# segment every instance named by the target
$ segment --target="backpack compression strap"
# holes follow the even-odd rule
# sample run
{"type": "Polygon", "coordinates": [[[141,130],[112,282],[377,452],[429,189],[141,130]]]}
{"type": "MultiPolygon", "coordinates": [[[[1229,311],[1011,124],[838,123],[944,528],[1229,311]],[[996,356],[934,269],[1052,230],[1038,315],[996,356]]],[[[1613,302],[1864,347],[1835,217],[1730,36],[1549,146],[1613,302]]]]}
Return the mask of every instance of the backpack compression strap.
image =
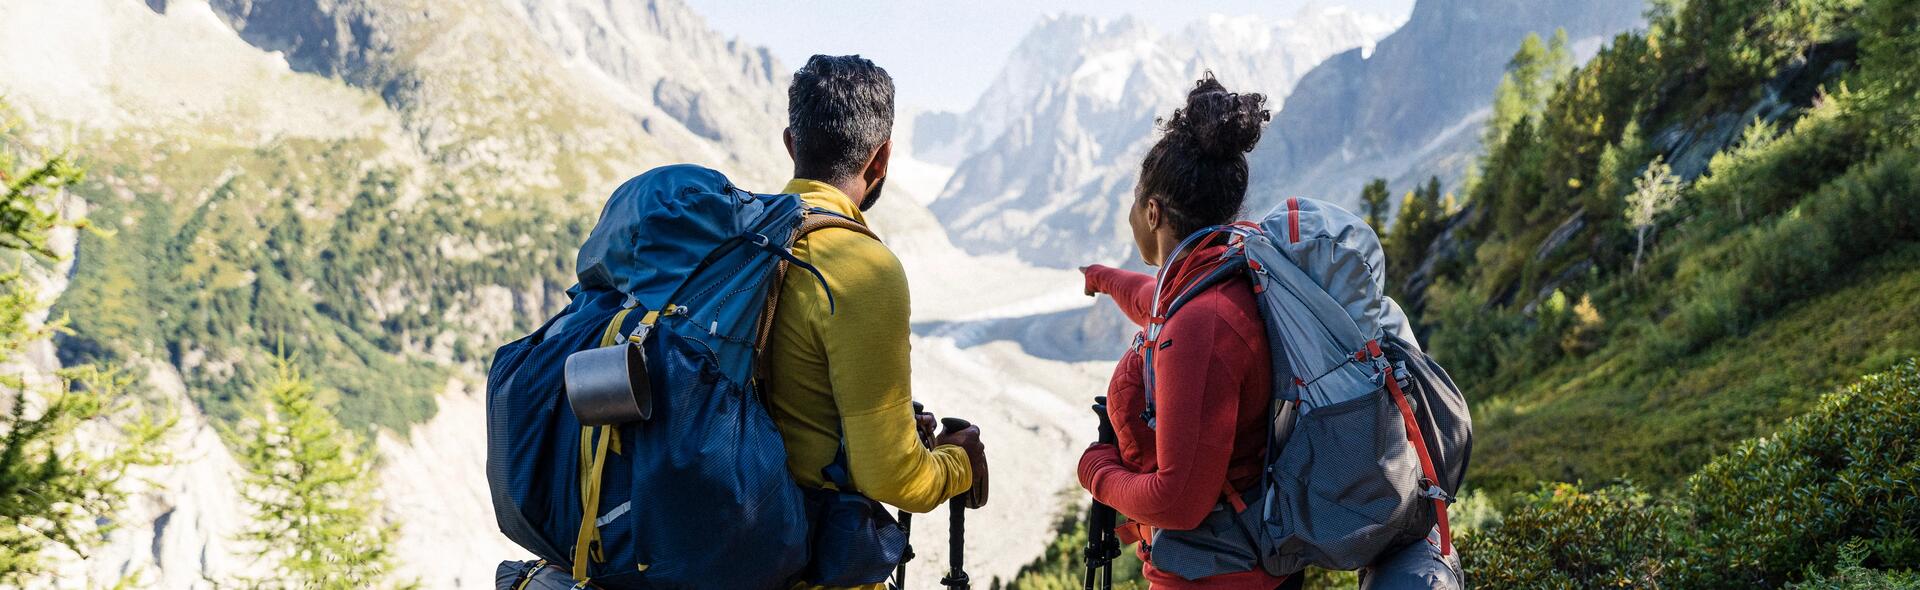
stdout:
{"type": "MultiPolygon", "coordinates": [[[[1399,383],[1392,362],[1388,360],[1383,376],[1389,392],[1403,419],[1408,440],[1415,450],[1423,473],[1423,495],[1432,499],[1436,512],[1437,525],[1441,536],[1441,552],[1443,556],[1451,554],[1453,545],[1449,524],[1447,510],[1451,498],[1438,486],[1439,479],[1421,430],[1399,383]]],[[[1377,340],[1368,341],[1366,349],[1356,353],[1356,359],[1363,360],[1374,358],[1385,359],[1377,340]]]]}
{"type": "MultiPolygon", "coordinates": [[[[765,307],[760,319],[754,346],[755,378],[764,383],[768,369],[763,353],[769,340],[776,309],[782,293],[784,277],[792,263],[784,257],[775,267],[765,307]]],[[[794,243],[813,232],[831,228],[843,229],[865,235],[879,242],[880,238],[864,225],[847,217],[821,209],[809,209],[804,213],[801,221],[786,244],[786,249],[790,252],[794,243]]]]}
{"type": "MultiPolygon", "coordinates": [[[[617,426],[583,427],[580,436],[580,485],[582,505],[582,515],[574,549],[571,569],[572,577],[584,584],[588,581],[588,560],[604,563],[598,522],[601,480],[610,447],[615,454],[622,453],[617,426]]],[[[601,347],[612,346],[618,341],[622,324],[633,308],[629,307],[617,312],[604,330],[600,343],[601,347]]]]}
{"type": "Polygon", "coordinates": [[[1171,316],[1199,293],[1230,276],[1245,270],[1247,261],[1241,245],[1230,242],[1228,251],[1217,259],[1197,262],[1193,268],[1184,268],[1179,276],[1168,276],[1168,270],[1215,235],[1244,236],[1235,226],[1213,226],[1197,231],[1182,241],[1170,258],[1155,275],[1155,293],[1152,309],[1154,313],[1146,330],[1143,345],[1143,386],[1145,402],[1143,411],[1140,416],[1150,429],[1156,426],[1155,375],[1153,364],[1161,333],[1171,316]],[[1169,297],[1169,281],[1179,282],[1182,277],[1197,276],[1173,287],[1178,290],[1169,297]]]}

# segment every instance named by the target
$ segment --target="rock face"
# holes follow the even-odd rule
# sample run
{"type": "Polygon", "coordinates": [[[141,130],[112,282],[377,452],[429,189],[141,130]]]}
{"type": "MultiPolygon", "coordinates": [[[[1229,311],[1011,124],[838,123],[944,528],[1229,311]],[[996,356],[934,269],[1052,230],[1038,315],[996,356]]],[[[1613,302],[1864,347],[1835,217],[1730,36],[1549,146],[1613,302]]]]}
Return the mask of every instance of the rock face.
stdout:
{"type": "MultiPolygon", "coordinates": [[[[530,557],[497,533],[484,475],[483,366],[487,349],[529,328],[564,303],[565,272],[518,272],[509,259],[574,238],[566,233],[590,219],[612,184],[653,165],[689,160],[725,170],[744,187],[777,187],[788,166],[778,142],[787,73],[762,50],[724,39],[678,2],[339,0],[73,0],[69,2],[0,2],[0,92],[57,146],[87,157],[97,221],[136,235],[188,236],[198,260],[237,271],[217,276],[231,286],[193,285],[189,293],[248,288],[274,278],[219,252],[336,231],[366,194],[358,179],[378,173],[393,195],[356,223],[452,210],[379,239],[417,240],[431,266],[493,261],[517,272],[446,273],[465,280],[455,287],[415,275],[398,260],[339,275],[337,259],[290,247],[279,260],[317,271],[297,277],[288,292],[311,295],[338,281],[358,287],[343,301],[281,297],[320,329],[352,305],[379,319],[357,333],[371,340],[387,321],[444,294],[452,304],[429,309],[435,320],[403,327],[399,346],[353,350],[439,368],[431,417],[373,433],[384,518],[398,525],[397,574],[431,588],[488,588],[497,561],[530,557]],[[219,206],[239,210],[191,234],[169,224],[165,213],[209,211],[219,206]],[[261,210],[299,220],[279,233],[264,231],[261,210]],[[516,214],[535,216],[524,225],[483,225],[516,214]]],[[[1072,270],[1035,268],[1010,256],[971,257],[957,249],[927,207],[953,168],[901,155],[894,184],[871,218],[910,273],[915,319],[954,322],[952,331],[930,327],[914,336],[915,396],[945,415],[965,416],[993,430],[1000,478],[992,507],[974,514],[968,568],[979,580],[1006,579],[1043,550],[1073,484],[1069,467],[1093,427],[1084,399],[1100,389],[1112,359],[1059,353],[1076,345],[1071,335],[1037,339],[987,326],[1068,325],[1088,303],[1072,270]]],[[[147,375],[142,385],[179,410],[182,425],[165,440],[172,462],[136,475],[142,483],[100,548],[86,558],[63,556],[53,588],[102,588],[133,572],[155,588],[204,588],[263,570],[236,536],[252,521],[239,497],[242,471],[195,382],[232,376],[246,342],[221,349],[128,341],[125,362],[147,375]]],[[[909,587],[937,588],[945,516],[918,520],[920,554],[909,587]]],[[[89,286],[60,267],[44,295],[70,302],[89,286]]],[[[75,268],[111,269],[100,251],[80,251],[75,268]]],[[[33,355],[44,373],[59,365],[49,341],[33,355]]],[[[136,250],[135,272],[162,256],[136,250]]]]}
{"type": "Polygon", "coordinates": [[[326,76],[377,93],[391,110],[401,113],[424,156],[455,171],[482,170],[530,186],[580,191],[636,169],[635,164],[681,159],[709,164],[755,180],[774,178],[784,158],[773,123],[784,110],[785,73],[762,48],[750,48],[723,39],[679,0],[620,3],[558,0],[507,0],[455,3],[414,0],[212,0],[211,7],[250,45],[283,55],[295,71],[326,76]]]}
{"type": "Polygon", "coordinates": [[[955,174],[932,207],[960,246],[973,253],[1013,252],[1032,263],[1060,267],[1093,261],[1115,262],[1128,248],[1123,221],[1140,162],[1154,138],[1154,121],[1183,103],[1186,92],[1203,71],[1211,70],[1233,91],[1266,93],[1276,109],[1303,73],[1323,58],[1348,49],[1368,47],[1396,24],[1381,18],[1333,9],[1304,11],[1291,20],[1268,22],[1253,18],[1212,17],[1172,33],[1161,33],[1131,19],[1108,21],[1072,16],[1050,18],[1027,35],[993,84],[959,121],[959,130],[945,133],[945,114],[921,118],[934,131],[914,143],[928,158],[959,157],[955,174]]]}
{"type": "MultiPolygon", "coordinates": [[[[727,40],[681,3],[359,0],[77,0],[0,3],[0,94],[46,136],[49,146],[81,155],[97,200],[189,212],[214,198],[259,201],[258,208],[289,207],[317,233],[336,221],[352,182],[371,170],[389,171],[398,197],[384,218],[415,208],[431,186],[445,194],[507,195],[497,200],[469,197],[464,206],[499,212],[538,200],[542,210],[589,220],[612,183],[657,164],[691,160],[728,171],[745,185],[762,186],[783,180],[787,163],[778,142],[786,73],[764,50],[727,40]],[[278,174],[293,178],[296,195],[233,189],[243,177],[278,174]],[[249,168],[227,155],[278,151],[299,155],[280,170],[249,168]],[[338,169],[318,164],[332,150],[350,150],[356,161],[338,169]]],[[[478,361],[455,361],[451,351],[464,338],[491,347],[565,302],[545,275],[514,276],[461,288],[438,333],[412,333],[401,350],[374,351],[411,363],[436,364],[453,376],[437,399],[438,413],[402,432],[376,432],[384,517],[399,524],[398,573],[434,588],[490,588],[493,563],[528,556],[496,532],[482,466],[485,451],[478,361]]],[[[232,363],[187,346],[173,354],[152,342],[131,342],[128,364],[143,371],[142,387],[180,412],[180,426],[164,441],[173,460],[127,480],[138,488],[102,546],[85,559],[63,555],[53,587],[105,587],[134,572],[156,588],[195,588],[262,571],[235,536],[251,521],[239,498],[240,467],[219,434],[219,419],[202,414],[184,376],[231,370],[232,363]]],[[[471,261],[523,250],[523,239],[460,232],[457,223],[432,242],[447,261],[471,261]]],[[[389,269],[374,269],[381,287],[365,297],[376,314],[420,302],[420,294],[447,289],[389,269]]],[[[131,234],[167,220],[116,214],[109,222],[131,234]]],[[[36,344],[32,356],[43,374],[59,366],[52,342],[36,344]]],[[[68,266],[48,280],[47,300],[62,296],[68,266]]],[[[236,233],[207,232],[201,245],[221,246],[236,233]]],[[[290,261],[325,269],[330,258],[290,261]]],[[[567,219],[553,219],[541,228],[558,233],[567,219]]],[[[83,250],[78,265],[99,264],[83,250]]],[[[237,273],[241,285],[257,278],[237,273]]]]}
{"type": "Polygon", "coordinates": [[[767,49],[724,39],[679,0],[649,0],[642,2],[607,2],[603,0],[499,0],[579,77],[605,87],[610,95],[651,130],[658,126],[677,126],[708,142],[714,153],[704,154],[717,162],[736,161],[754,169],[729,173],[774,181],[785,169],[785,153],[778,137],[786,119],[784,94],[790,72],[773,59],[767,49]]]}
{"type": "Polygon", "coordinates": [[[264,574],[263,565],[252,560],[238,538],[251,523],[251,514],[243,510],[240,486],[244,471],[207,417],[195,408],[176,369],[163,363],[149,363],[143,384],[157,391],[167,404],[179,412],[179,424],[163,441],[172,457],[168,464],[130,472],[130,480],[151,481],[153,486],[130,497],[106,543],[84,561],[70,563],[60,570],[61,588],[94,588],[111,586],[121,575],[134,574],[153,588],[211,588],[208,579],[264,574]]]}
{"type": "Polygon", "coordinates": [[[1642,0],[1601,0],[1577,2],[1541,2],[1530,0],[1417,0],[1406,24],[1381,41],[1370,56],[1354,50],[1332,57],[1302,77],[1251,158],[1259,202],[1249,204],[1255,212],[1267,210],[1288,196],[1307,195],[1352,207],[1364,183],[1375,177],[1387,178],[1392,186],[1407,186],[1436,174],[1453,187],[1471,163],[1490,101],[1507,61],[1528,32],[1549,36],[1558,28],[1565,28],[1576,56],[1590,56],[1604,39],[1641,23],[1642,0]]]}

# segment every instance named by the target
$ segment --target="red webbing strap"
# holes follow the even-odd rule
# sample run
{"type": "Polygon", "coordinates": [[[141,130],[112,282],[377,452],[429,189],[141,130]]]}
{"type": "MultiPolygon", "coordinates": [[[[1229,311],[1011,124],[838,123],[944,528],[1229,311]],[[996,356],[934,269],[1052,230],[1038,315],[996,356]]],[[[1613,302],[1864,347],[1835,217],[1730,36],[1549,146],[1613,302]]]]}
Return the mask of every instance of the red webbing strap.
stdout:
{"type": "MultiPolygon", "coordinates": [[[[1439,480],[1419,426],[1413,416],[1412,410],[1397,382],[1392,366],[1389,362],[1385,374],[1388,389],[1402,415],[1407,431],[1407,437],[1415,449],[1424,475],[1430,485],[1437,485],[1439,480]]],[[[1452,538],[1449,525],[1446,501],[1439,498],[1434,498],[1438,527],[1442,538],[1441,555],[1449,555],[1452,551],[1452,538]]]]}
{"type": "Polygon", "coordinates": [[[1228,504],[1234,509],[1235,513],[1244,512],[1248,506],[1241,495],[1234,488],[1230,480],[1223,483],[1222,495],[1228,504]]]}
{"type": "Polygon", "coordinates": [[[1299,227],[1300,219],[1299,201],[1298,197],[1288,198],[1286,204],[1288,212],[1289,232],[1289,238],[1291,243],[1297,243],[1301,240],[1299,227]]]}

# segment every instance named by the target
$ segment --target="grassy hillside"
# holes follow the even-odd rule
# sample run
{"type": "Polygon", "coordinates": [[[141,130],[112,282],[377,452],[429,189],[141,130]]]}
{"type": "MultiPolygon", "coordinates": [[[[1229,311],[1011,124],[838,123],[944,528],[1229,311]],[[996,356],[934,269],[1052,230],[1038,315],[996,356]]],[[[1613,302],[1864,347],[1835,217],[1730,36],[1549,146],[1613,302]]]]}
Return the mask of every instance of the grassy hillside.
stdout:
{"type": "Polygon", "coordinates": [[[1523,392],[1490,398],[1473,406],[1478,437],[1471,481],[1482,489],[1509,490],[1531,488],[1537,480],[1574,481],[1622,477],[1661,488],[1679,481],[1729,442],[1774,431],[1783,420],[1805,410],[1819,392],[1920,353],[1920,316],[1913,311],[1920,298],[1920,244],[1908,243],[1834,278],[1842,286],[1791,304],[1738,338],[1721,339],[1695,354],[1677,356],[1660,363],[1649,363],[1631,346],[1608,346],[1576,362],[1558,363],[1519,380],[1510,391],[1523,392]]]}
{"type": "Polygon", "coordinates": [[[456,192],[447,184],[422,188],[406,177],[419,171],[401,164],[378,168],[384,147],[373,141],[285,140],[264,147],[220,149],[217,145],[192,144],[174,149],[121,142],[82,162],[97,172],[72,189],[96,208],[88,216],[109,234],[82,236],[74,279],[55,312],[71,315],[74,334],[63,337],[60,349],[68,362],[119,358],[132,354],[169,361],[180,369],[204,411],[221,420],[234,418],[249,384],[272,373],[272,357],[282,351],[309,368],[323,388],[340,391],[339,416],[352,427],[379,424],[398,428],[430,417],[449,364],[482,360],[511,327],[523,327],[546,307],[539,294],[556,292],[569,276],[571,252],[589,217],[566,200],[526,198],[471,189],[456,192]]]}
{"type": "Polygon", "coordinates": [[[1493,140],[1466,205],[1433,250],[1457,253],[1434,260],[1423,320],[1431,348],[1475,397],[1479,430],[1473,485],[1492,492],[1527,489],[1537,480],[1595,480],[1626,476],[1656,489],[1669,487],[1733,441],[1770,432],[1813,402],[1810,394],[1920,352],[1920,328],[1910,310],[1920,296],[1920,212],[1920,152],[1915,149],[1913,6],[1893,1],[1824,0],[1795,2],[1703,1],[1656,5],[1649,31],[1620,36],[1588,64],[1553,78],[1554,91],[1493,140]],[[1672,203],[1635,219],[1632,210],[1664,190],[1672,203]]]}
{"type": "Polygon", "coordinates": [[[1501,523],[1464,539],[1461,549],[1470,576],[1477,585],[1505,588],[1912,588],[1920,585],[1914,565],[1920,562],[1920,444],[1920,360],[1906,360],[1887,372],[1870,375],[1820,398],[1806,414],[1786,421],[1775,435],[1741,442],[1694,473],[1673,494],[1649,494],[1628,483],[1587,490],[1572,484],[1548,485],[1518,497],[1501,523]]]}
{"type": "Polygon", "coordinates": [[[1913,501],[1920,457],[1907,442],[1920,432],[1920,416],[1911,412],[1920,346],[1920,211],[1920,59],[1920,5],[1896,0],[1696,0],[1655,4],[1648,32],[1621,36],[1585,66],[1546,77],[1554,92],[1494,133],[1467,203],[1428,250],[1426,281],[1424,322],[1432,349],[1474,396],[1478,439],[1470,485],[1506,509],[1506,519],[1465,544],[1469,577],[1498,587],[1845,587],[1849,584],[1915,584],[1903,570],[1919,560],[1920,505],[1913,501]],[[1815,396],[1869,374],[1842,392],[1815,396]]]}
{"type": "Polygon", "coordinates": [[[1912,577],[1880,571],[1914,564],[1920,518],[1913,475],[1920,463],[1911,446],[1920,417],[1885,401],[1912,397],[1920,342],[1920,102],[1920,5],[1898,0],[1696,0],[1653,3],[1648,30],[1620,35],[1587,64],[1567,68],[1554,45],[1531,40],[1517,54],[1498,94],[1481,164],[1452,207],[1434,186],[1419,187],[1386,237],[1388,251],[1411,262],[1389,262],[1393,289],[1412,304],[1428,347],[1470,394],[1478,435],[1469,489],[1504,514],[1465,545],[1470,578],[1493,587],[1838,587],[1858,583],[1912,583],[1912,577]],[[1876,374],[1822,402],[1819,393],[1876,374]]]}
{"type": "Polygon", "coordinates": [[[71,315],[73,332],[58,342],[65,362],[150,358],[177,368],[200,407],[223,425],[281,352],[288,355],[325,390],[339,392],[338,414],[350,426],[404,427],[433,415],[435,395],[459,366],[483,363],[492,350],[556,310],[571,276],[571,259],[606,190],[632,174],[669,161],[706,161],[751,184],[763,184],[785,159],[777,144],[779,67],[753,48],[731,45],[678,2],[650,6],[646,20],[613,21],[598,12],[476,3],[429,3],[422,0],[349,0],[214,4],[166,9],[163,3],[84,3],[71,12],[17,10],[73,34],[45,36],[48,55],[81,55],[73,72],[28,69],[1,82],[62,133],[56,144],[89,171],[86,182],[72,187],[103,234],[82,236],[73,279],[55,312],[71,315]],[[545,36],[574,25],[610,28],[573,46],[545,36]],[[64,105],[66,85],[85,85],[90,100],[64,105]],[[574,51],[607,63],[575,63],[574,51]]]}

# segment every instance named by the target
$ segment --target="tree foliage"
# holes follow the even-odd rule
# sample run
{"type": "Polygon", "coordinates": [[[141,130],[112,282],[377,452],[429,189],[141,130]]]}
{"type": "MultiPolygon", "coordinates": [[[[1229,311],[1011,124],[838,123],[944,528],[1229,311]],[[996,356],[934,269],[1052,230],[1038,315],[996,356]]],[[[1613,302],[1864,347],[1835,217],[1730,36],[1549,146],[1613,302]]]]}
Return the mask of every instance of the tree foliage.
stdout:
{"type": "MultiPolygon", "coordinates": [[[[1849,292],[1901,292],[1881,276],[1903,276],[1920,228],[1909,203],[1920,197],[1920,135],[1909,132],[1920,119],[1920,69],[1912,57],[1920,42],[1914,3],[1895,0],[1699,0],[1654,3],[1646,31],[1618,35],[1590,61],[1554,80],[1536,109],[1519,108],[1527,94],[1510,81],[1496,106],[1494,128],[1460,214],[1426,281],[1418,321],[1432,352],[1467,389],[1489,392],[1491,407],[1527,409],[1488,414],[1494,449],[1477,457],[1476,465],[1502,468],[1499,486],[1531,486],[1523,471],[1564,480],[1629,475],[1652,490],[1667,489],[1712,453],[1806,407],[1805,397],[1763,404],[1718,395],[1681,400],[1679,391],[1697,391],[1687,371],[1748,364],[1723,351],[1785,356],[1799,351],[1759,349],[1742,342],[1787,313],[1838,321],[1813,332],[1848,341],[1846,322],[1871,308],[1849,292]],[[1586,424],[1607,444],[1567,447],[1549,457],[1527,436],[1556,440],[1567,422],[1586,424]],[[1675,412],[1633,419],[1599,415],[1600,408],[1661,404],[1675,412]],[[1850,309],[1807,309],[1809,302],[1829,295],[1850,309]]],[[[1860,369],[1884,368],[1893,356],[1920,346],[1920,336],[1895,328],[1866,349],[1838,349],[1806,379],[1828,386],[1860,369]]],[[[1724,375],[1727,391],[1790,391],[1787,380],[1763,371],[1724,375]]],[[[1541,43],[1523,42],[1514,64],[1538,63],[1547,52],[1541,43]]]]}
{"type": "Polygon", "coordinates": [[[1557,29],[1550,42],[1543,42],[1538,34],[1530,33],[1522,40],[1520,47],[1510,59],[1495,92],[1491,117],[1488,124],[1484,145],[1498,145],[1513,126],[1523,118],[1535,115],[1543,106],[1552,87],[1571,66],[1565,29],[1557,29]]]}
{"type": "Polygon", "coordinates": [[[1447,206],[1441,193],[1441,183],[1436,175],[1417,189],[1405,195],[1392,224],[1392,230],[1384,237],[1383,244],[1387,261],[1387,276],[1389,293],[1397,297],[1404,295],[1399,291],[1416,268],[1425,261],[1427,250],[1445,227],[1447,206]]]}
{"type": "Polygon", "coordinates": [[[58,191],[82,178],[82,170],[65,157],[38,154],[38,163],[30,163],[18,119],[0,103],[0,181],[5,184],[4,201],[0,201],[0,263],[8,267],[0,273],[0,364],[9,368],[0,377],[0,487],[0,587],[19,587],[48,575],[48,555],[58,551],[84,558],[112,527],[114,517],[137,482],[126,479],[133,468],[156,464],[166,457],[155,445],[174,423],[171,415],[142,408],[127,375],[106,368],[82,365],[59,369],[51,380],[25,375],[20,354],[29,343],[46,340],[64,328],[62,321],[37,321],[47,306],[38,296],[39,284],[27,278],[28,268],[59,256],[48,243],[54,229],[82,225],[57,213],[54,201],[58,191]]]}
{"type": "Polygon", "coordinates": [[[1659,217],[1670,211],[1678,204],[1682,193],[1683,181],[1673,176],[1671,169],[1661,158],[1657,157],[1647,167],[1644,173],[1634,181],[1634,191],[1627,198],[1627,218],[1637,237],[1633,266],[1634,272],[1638,271],[1649,233],[1655,228],[1659,217]]]}
{"type": "Polygon", "coordinates": [[[240,537],[254,546],[254,557],[271,564],[271,577],[239,581],[248,588],[342,590],[391,585],[388,580],[394,557],[389,547],[397,527],[378,522],[379,505],[373,494],[377,479],[370,476],[369,451],[352,431],[344,429],[325,405],[321,393],[283,357],[273,376],[257,391],[261,408],[235,437],[243,441],[240,457],[247,473],[243,496],[255,515],[255,524],[240,537]]]}
{"type": "Polygon", "coordinates": [[[1383,234],[1387,232],[1386,220],[1388,213],[1389,190],[1385,178],[1376,178],[1364,185],[1360,198],[1366,222],[1378,233],[1383,234]]]}

